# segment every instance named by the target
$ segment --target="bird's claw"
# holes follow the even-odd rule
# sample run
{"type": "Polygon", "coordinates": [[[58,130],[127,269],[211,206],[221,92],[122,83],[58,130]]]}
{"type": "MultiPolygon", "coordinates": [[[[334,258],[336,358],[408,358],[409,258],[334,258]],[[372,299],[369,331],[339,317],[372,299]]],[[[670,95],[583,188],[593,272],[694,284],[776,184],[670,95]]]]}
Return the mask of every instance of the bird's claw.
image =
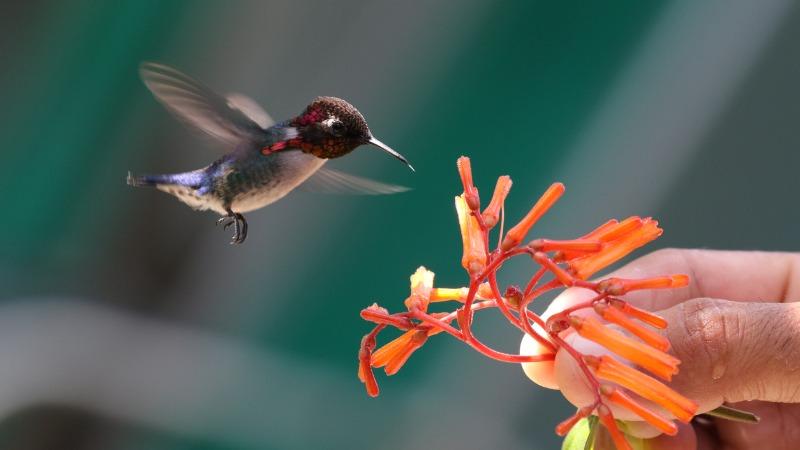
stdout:
{"type": "Polygon", "coordinates": [[[221,223],[226,231],[230,226],[234,226],[234,234],[230,243],[232,245],[241,244],[246,240],[248,225],[246,220],[242,214],[229,211],[227,216],[222,217],[215,223],[219,226],[221,223]]]}

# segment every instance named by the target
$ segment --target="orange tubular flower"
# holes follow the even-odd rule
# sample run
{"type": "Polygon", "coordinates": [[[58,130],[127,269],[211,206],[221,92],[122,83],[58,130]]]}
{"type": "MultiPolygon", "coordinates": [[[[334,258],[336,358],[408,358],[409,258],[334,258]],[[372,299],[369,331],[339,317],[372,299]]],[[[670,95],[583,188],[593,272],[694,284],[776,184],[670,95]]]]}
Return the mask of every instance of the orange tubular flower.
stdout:
{"type": "Polygon", "coordinates": [[[604,242],[610,242],[620,238],[642,227],[646,221],[650,221],[653,219],[649,218],[643,219],[637,216],[632,216],[600,232],[594,237],[604,242]]]}
{"type": "Polygon", "coordinates": [[[637,308],[620,299],[614,298],[610,298],[608,302],[610,306],[620,309],[624,313],[656,328],[665,329],[668,325],[665,319],[648,311],[637,308]]]}
{"type": "Polygon", "coordinates": [[[375,337],[377,333],[384,327],[380,324],[375,330],[362,338],[361,347],[359,354],[359,358],[358,377],[361,382],[365,384],[366,390],[369,396],[376,397],[379,393],[379,388],[373,372],[371,368],[372,352],[376,346],[375,337]]]}
{"type": "Polygon", "coordinates": [[[598,303],[593,306],[595,310],[603,319],[620,326],[639,338],[649,345],[661,351],[665,352],[669,350],[670,346],[669,340],[665,337],[639,324],[631,319],[619,309],[602,303],[598,303]]]}
{"type": "Polygon", "coordinates": [[[555,429],[556,434],[560,436],[565,436],[574,425],[580,420],[588,416],[592,413],[594,408],[590,407],[584,407],[579,409],[576,413],[571,416],[557,425],[555,429]]]}
{"type": "Polygon", "coordinates": [[[509,230],[501,245],[502,250],[507,251],[516,246],[522,241],[532,227],[555,203],[563,194],[565,190],[565,186],[561,183],[553,183],[545,192],[527,214],[519,223],[509,230]]]}
{"type": "Polygon", "coordinates": [[[581,239],[595,239],[601,236],[605,236],[610,231],[617,228],[619,221],[616,219],[611,219],[589,233],[581,237],[581,239]]]}
{"type": "Polygon", "coordinates": [[[597,413],[600,421],[608,431],[614,443],[618,450],[632,450],[632,448],[624,436],[617,426],[614,418],[609,408],[605,405],[601,405],[597,407],[597,413]]]}
{"type": "Polygon", "coordinates": [[[569,261],[570,267],[577,278],[586,279],[596,272],[621,259],[631,252],[660,236],[664,230],[658,228],[658,222],[650,218],[641,220],[641,226],[637,225],[637,221],[623,222],[597,238],[606,243],[602,251],[569,261]],[[606,242],[608,235],[615,239],[606,242]],[[619,234],[623,235],[617,238],[619,234]]]}
{"type": "Polygon", "coordinates": [[[681,362],[676,358],[644,343],[632,339],[601,324],[598,320],[591,317],[582,318],[575,316],[569,316],[571,326],[583,337],[599,344],[626,359],[646,369],[660,377],[668,381],[678,372],[677,365],[681,362]]]}
{"type": "Polygon", "coordinates": [[[658,404],[671,413],[679,420],[688,423],[696,413],[698,407],[696,403],[682,396],[657,380],[626,365],[609,356],[605,355],[600,357],[590,356],[584,356],[585,363],[593,369],[597,377],[620,385],[642,397],[652,401],[658,404]]]}
{"type": "Polygon", "coordinates": [[[428,333],[424,330],[417,329],[408,331],[399,337],[383,346],[372,354],[372,367],[379,368],[385,366],[385,371],[387,375],[392,375],[396,373],[408,359],[412,353],[421,347],[426,341],[428,337],[428,333]]]}
{"type": "Polygon", "coordinates": [[[470,275],[474,276],[481,272],[486,266],[487,255],[482,231],[476,218],[469,213],[467,203],[464,196],[456,196],[455,202],[462,238],[463,248],[462,265],[470,275]]]}
{"type": "Polygon", "coordinates": [[[620,390],[612,386],[606,385],[602,385],[600,389],[601,394],[608,398],[611,402],[621,406],[635,413],[641,418],[666,434],[673,436],[677,434],[677,426],[671,421],[648,409],[620,390]]]}
{"type": "MultiPolygon", "coordinates": [[[[602,236],[604,237],[611,231],[616,229],[619,225],[619,221],[615,219],[611,219],[602,225],[598,227],[589,233],[578,239],[583,240],[596,240],[607,243],[608,239],[601,240],[598,238],[602,236]]],[[[585,253],[581,252],[569,251],[565,250],[560,252],[554,259],[558,262],[571,260],[581,256],[585,256],[585,253]]]]}
{"type": "Polygon", "coordinates": [[[493,227],[498,223],[500,211],[509,192],[512,185],[512,182],[509,176],[504,175],[498,178],[494,193],[489,205],[482,213],[484,224],[489,228],[493,227]]]}
{"type": "Polygon", "coordinates": [[[472,176],[471,163],[469,158],[462,156],[457,161],[457,166],[460,178],[461,178],[464,189],[463,197],[467,205],[471,211],[479,212],[480,207],[480,203],[478,191],[474,185],[472,176]]]}
{"type": "Polygon", "coordinates": [[[610,278],[604,280],[598,283],[598,291],[604,293],[615,296],[620,296],[635,290],[654,289],[677,288],[688,286],[689,280],[688,275],[679,274],[677,275],[666,276],[644,279],[632,279],[610,278]]]}
{"type": "Polygon", "coordinates": [[[589,239],[561,240],[537,239],[528,244],[528,247],[535,251],[547,252],[554,251],[561,251],[583,255],[589,253],[600,251],[604,246],[599,240],[589,239]]]}

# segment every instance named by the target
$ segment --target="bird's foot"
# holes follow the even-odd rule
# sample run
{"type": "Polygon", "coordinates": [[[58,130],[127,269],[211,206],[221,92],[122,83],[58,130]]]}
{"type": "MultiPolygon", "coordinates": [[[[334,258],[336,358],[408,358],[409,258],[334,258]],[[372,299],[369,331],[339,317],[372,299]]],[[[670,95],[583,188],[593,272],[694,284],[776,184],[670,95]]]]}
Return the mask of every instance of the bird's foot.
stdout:
{"type": "Polygon", "coordinates": [[[234,234],[230,243],[232,245],[240,244],[244,242],[247,235],[248,225],[246,220],[241,213],[235,213],[231,211],[228,211],[228,215],[222,217],[217,221],[217,225],[223,225],[223,229],[227,230],[230,226],[234,226],[234,234]]]}

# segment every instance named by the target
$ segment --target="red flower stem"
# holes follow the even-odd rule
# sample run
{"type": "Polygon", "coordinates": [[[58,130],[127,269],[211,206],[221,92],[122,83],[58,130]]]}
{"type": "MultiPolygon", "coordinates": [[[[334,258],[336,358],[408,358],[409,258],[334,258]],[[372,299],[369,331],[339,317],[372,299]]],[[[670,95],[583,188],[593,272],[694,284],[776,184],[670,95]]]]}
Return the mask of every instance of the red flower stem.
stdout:
{"type": "MultiPolygon", "coordinates": [[[[497,307],[495,300],[487,300],[483,301],[477,302],[473,304],[472,311],[476,311],[493,307],[497,307]]],[[[438,320],[448,323],[455,319],[457,315],[457,310],[450,313],[446,316],[438,320]]]]}
{"type": "Polygon", "coordinates": [[[465,340],[467,340],[471,337],[472,307],[478,287],[480,283],[476,278],[470,280],[469,290],[464,305],[460,309],[463,313],[465,319],[463,323],[459,323],[462,332],[464,336],[465,340]]]}
{"type": "Polygon", "coordinates": [[[527,285],[525,289],[523,294],[523,298],[528,298],[531,292],[535,287],[547,271],[544,267],[540,267],[540,269],[532,276],[527,285]]]}
{"type": "Polygon", "coordinates": [[[576,277],[568,271],[558,266],[559,265],[545,253],[541,252],[534,252],[532,255],[535,260],[548,270],[566,287],[581,287],[594,290],[598,289],[598,283],[590,282],[576,277]]]}
{"type": "Polygon", "coordinates": [[[540,295],[547,291],[563,286],[558,279],[554,279],[534,290],[524,298],[526,304],[531,302],[540,295]]]}
{"type": "Polygon", "coordinates": [[[362,310],[361,317],[365,320],[367,320],[377,324],[390,325],[400,330],[407,331],[414,328],[414,325],[404,313],[388,315],[380,314],[376,314],[362,310]]]}
{"type": "Polygon", "coordinates": [[[546,325],[546,323],[535,313],[529,310],[525,309],[525,313],[528,319],[531,320],[541,327],[542,329],[547,330],[546,325]]]}
{"type": "Polygon", "coordinates": [[[538,341],[543,346],[554,353],[557,351],[557,347],[549,340],[543,337],[531,327],[529,319],[530,320],[532,316],[539,320],[537,322],[543,330],[546,330],[540,317],[531,311],[527,310],[526,304],[522,303],[519,307],[520,318],[524,316],[526,320],[522,320],[521,322],[526,333],[538,341]]]}
{"type": "Polygon", "coordinates": [[[487,346],[473,336],[468,338],[456,329],[444,322],[446,319],[453,320],[448,316],[443,319],[437,319],[419,310],[414,310],[410,312],[414,318],[422,321],[431,326],[439,328],[449,333],[457,339],[466,343],[484,355],[491,358],[502,362],[515,363],[551,361],[556,357],[554,353],[539,355],[528,356],[511,354],[497,351],[487,346]]]}
{"type": "Polygon", "coordinates": [[[523,317],[527,318],[525,302],[520,304],[519,315],[520,319],[512,315],[508,307],[502,299],[497,283],[496,277],[496,273],[491,273],[488,278],[490,286],[498,304],[499,308],[509,321],[536,340],[547,349],[555,354],[556,348],[546,337],[542,336],[531,327],[528,320],[522,320],[523,317]]]}
{"type": "Polygon", "coordinates": [[[466,340],[465,342],[486,356],[499,361],[511,363],[537,362],[548,361],[552,361],[556,357],[554,353],[539,355],[528,356],[512,354],[497,351],[487,346],[473,336],[466,340]]]}
{"type": "Polygon", "coordinates": [[[503,298],[498,286],[496,278],[496,273],[494,272],[488,275],[488,279],[489,285],[495,298],[497,302],[497,306],[505,317],[510,322],[518,328],[524,331],[519,319],[512,314],[503,298]]]}
{"type": "Polygon", "coordinates": [[[566,320],[567,316],[573,312],[583,309],[593,307],[595,303],[602,300],[607,297],[607,294],[599,294],[588,301],[580,303],[571,307],[565,309],[555,314],[549,318],[547,322],[551,323],[556,320],[566,320]]]}
{"type": "Polygon", "coordinates": [[[521,254],[526,253],[525,249],[514,248],[501,253],[495,258],[491,259],[488,264],[478,276],[471,278],[467,297],[462,308],[465,319],[462,325],[462,332],[468,340],[472,335],[471,331],[472,315],[471,308],[476,296],[477,290],[481,282],[491,273],[497,270],[502,264],[506,260],[514,256],[521,254]]]}
{"type": "Polygon", "coordinates": [[[440,329],[452,335],[457,339],[464,341],[464,337],[463,333],[440,319],[438,319],[418,309],[413,309],[410,313],[412,317],[421,321],[429,325],[440,329]]]}

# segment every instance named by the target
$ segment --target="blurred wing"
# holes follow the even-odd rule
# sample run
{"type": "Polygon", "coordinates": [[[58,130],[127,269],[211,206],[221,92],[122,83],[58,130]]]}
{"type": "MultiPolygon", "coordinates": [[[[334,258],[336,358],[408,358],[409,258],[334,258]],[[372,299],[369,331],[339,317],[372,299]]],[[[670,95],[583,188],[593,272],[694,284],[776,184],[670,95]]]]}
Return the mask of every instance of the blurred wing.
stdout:
{"type": "Polygon", "coordinates": [[[369,179],[348,174],[331,169],[321,168],[300,186],[302,190],[310,192],[342,194],[371,195],[391,194],[403,192],[411,189],[403,186],[387,184],[369,179]]]}
{"type": "Polygon", "coordinates": [[[229,106],[240,111],[251,120],[257,124],[263,129],[267,129],[275,124],[275,122],[271,116],[254,100],[242,94],[234,93],[230,93],[225,97],[229,106]]]}
{"type": "Polygon", "coordinates": [[[143,81],[156,98],[172,113],[183,121],[204,132],[225,142],[232,143],[263,138],[266,128],[271,125],[272,120],[266,112],[252,100],[239,94],[233,94],[227,97],[222,96],[177,70],[165,65],[145,61],[140,67],[140,73],[143,81]]]}

